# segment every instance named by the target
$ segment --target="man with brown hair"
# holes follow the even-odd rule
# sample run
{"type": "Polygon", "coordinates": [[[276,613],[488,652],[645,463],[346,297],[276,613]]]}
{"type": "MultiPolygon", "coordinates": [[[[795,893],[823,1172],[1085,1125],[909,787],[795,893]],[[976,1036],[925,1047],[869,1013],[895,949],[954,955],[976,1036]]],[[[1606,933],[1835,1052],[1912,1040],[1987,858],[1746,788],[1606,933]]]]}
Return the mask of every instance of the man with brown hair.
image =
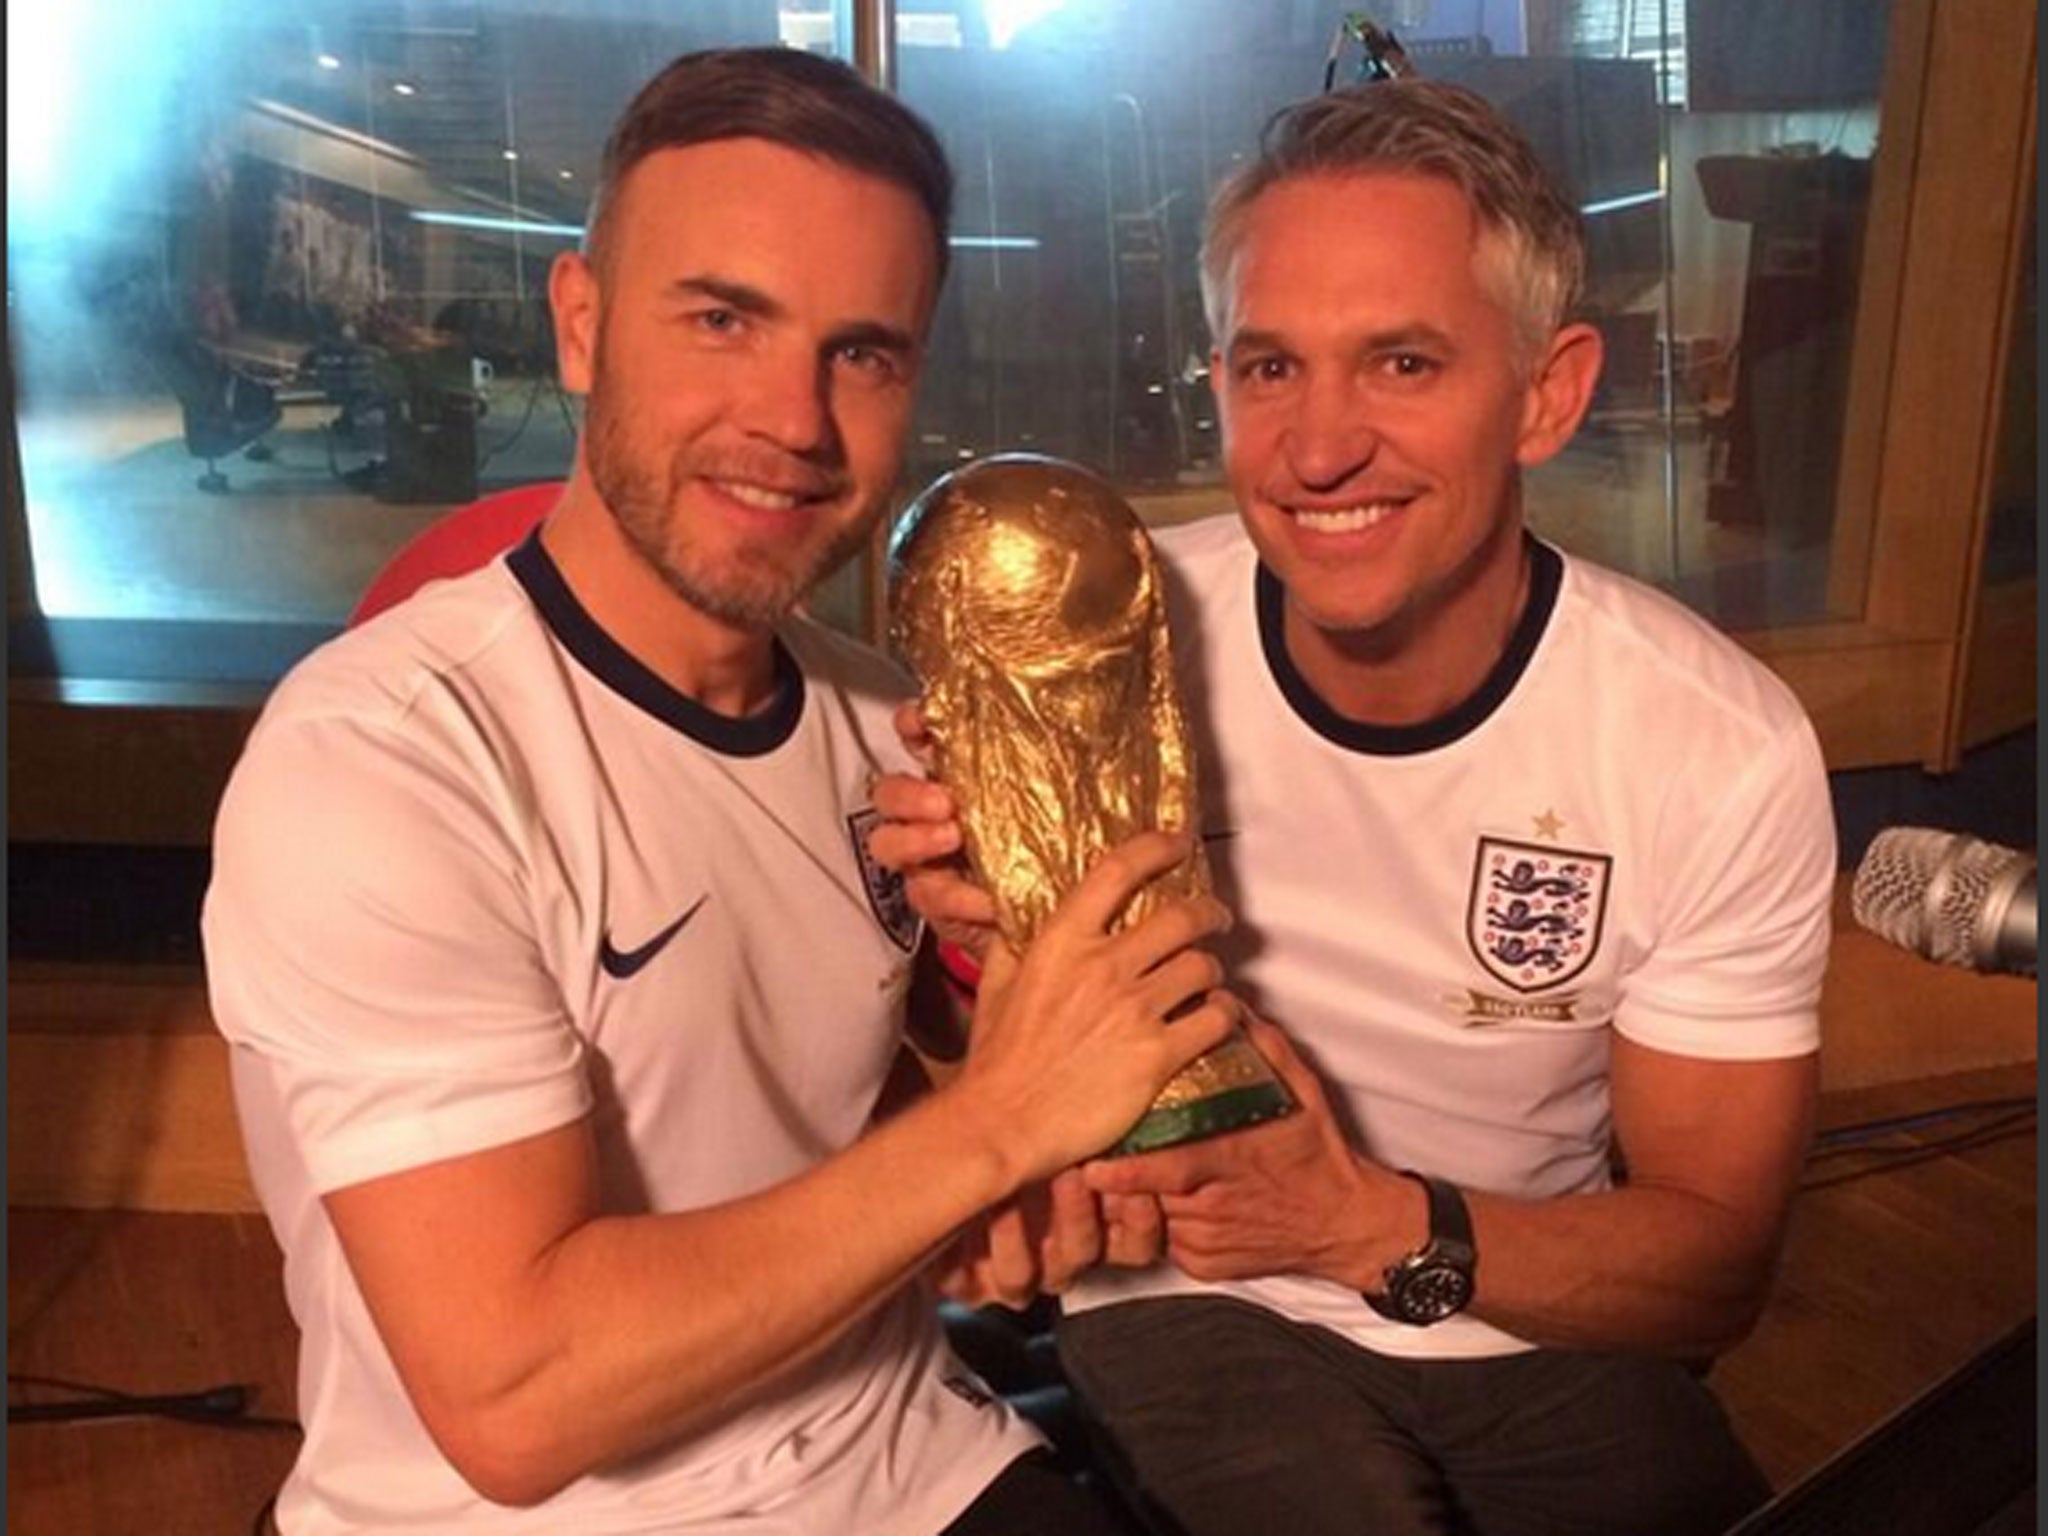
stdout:
{"type": "Polygon", "coordinates": [[[862,847],[871,776],[897,760],[887,721],[904,685],[882,660],[791,612],[811,586],[866,539],[893,488],[945,255],[951,176],[928,128],[842,65],[776,48],[685,56],[640,92],[608,144],[589,251],[559,258],[550,285],[563,382],[590,400],[571,480],[543,527],[504,561],[426,591],[320,651],[279,687],[223,802],[204,936],[255,1179],[282,1245],[302,1346],[303,1452],[276,1506],[284,1536],[373,1531],[968,1533],[1107,1529],[1078,1489],[1032,1455],[1036,1437],[949,1355],[918,1269],[976,1214],[1112,1142],[1174,1072],[1231,1026],[1213,960],[1187,948],[1224,921],[1214,901],[1183,902],[1114,937],[1110,916],[1185,843],[1153,834],[1106,857],[1026,964],[1000,971],[956,1077],[878,1124],[921,931],[862,847]]]}

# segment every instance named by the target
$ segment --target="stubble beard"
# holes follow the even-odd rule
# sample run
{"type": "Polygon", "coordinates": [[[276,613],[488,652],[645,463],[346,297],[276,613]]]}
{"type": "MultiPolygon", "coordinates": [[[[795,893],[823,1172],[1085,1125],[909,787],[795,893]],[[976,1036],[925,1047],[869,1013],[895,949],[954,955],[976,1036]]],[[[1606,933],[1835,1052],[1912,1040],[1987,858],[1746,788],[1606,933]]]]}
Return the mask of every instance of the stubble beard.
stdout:
{"type": "Polygon", "coordinates": [[[711,467],[697,463],[687,444],[674,450],[663,467],[656,454],[645,452],[633,439],[626,412],[616,408],[601,383],[593,388],[587,402],[585,451],[592,480],[628,543],[667,587],[695,609],[723,623],[750,630],[769,628],[785,618],[817,585],[860,551],[880,509],[872,508],[837,531],[831,540],[790,567],[766,549],[743,547],[720,569],[675,520],[671,512],[687,483],[711,467]]]}

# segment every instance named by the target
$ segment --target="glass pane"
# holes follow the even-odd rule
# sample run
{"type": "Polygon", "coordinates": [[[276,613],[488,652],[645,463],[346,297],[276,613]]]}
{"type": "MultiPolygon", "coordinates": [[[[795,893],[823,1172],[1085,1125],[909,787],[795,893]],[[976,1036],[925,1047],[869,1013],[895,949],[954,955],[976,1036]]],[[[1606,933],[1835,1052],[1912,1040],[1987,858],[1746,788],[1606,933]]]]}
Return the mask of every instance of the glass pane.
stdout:
{"type": "MultiPolygon", "coordinates": [[[[1568,182],[1586,216],[1591,268],[1585,313],[1607,337],[1608,369],[1585,431],[1529,485],[1531,524],[1569,549],[1663,585],[1730,628],[1815,620],[1826,615],[1830,536],[1886,27],[1885,0],[1529,0],[1519,7],[1472,0],[1400,0],[1379,9],[1423,74],[1464,81],[1500,105],[1568,182]]],[[[1194,260],[1206,194],[1277,106],[1320,89],[1342,9],[1304,0],[1247,6],[1228,0],[1190,0],[1163,26],[1157,8],[1118,0],[988,0],[942,17],[901,15],[897,58],[903,94],[940,129],[961,177],[954,274],[945,298],[910,472],[928,478],[976,454],[1030,447],[1075,458],[1111,475],[1148,519],[1164,522],[1226,510],[1194,260]]],[[[1363,54],[1350,40],[1337,48],[1335,78],[1355,79],[1363,54]]]]}
{"type": "Polygon", "coordinates": [[[1754,0],[1689,0],[1685,6],[1686,92],[1669,114],[1672,274],[1667,311],[1677,453],[1673,583],[1681,594],[1733,629],[1856,617],[1828,611],[1828,592],[1852,348],[1873,182],[1889,7],[1887,0],[1811,0],[1794,7],[1754,0]]]}
{"type": "MultiPolygon", "coordinates": [[[[577,236],[604,135],[630,93],[674,54],[697,46],[782,40],[828,52],[833,42],[833,0],[618,0],[606,6],[466,0],[319,0],[253,5],[226,0],[73,1],[9,9],[8,304],[35,593],[48,618],[332,629],[386,557],[445,509],[497,488],[566,474],[578,413],[556,382],[545,285],[550,260],[577,236]]],[[[195,664],[168,657],[160,667],[184,676],[195,664]]]]}
{"type": "Polygon", "coordinates": [[[1276,107],[1317,88],[1335,11],[1303,0],[1253,6],[1211,0],[1180,6],[1167,26],[1156,7],[1106,0],[1014,0],[959,7],[959,24],[947,30],[899,15],[898,77],[903,97],[941,133],[959,178],[952,272],[941,305],[909,472],[920,483],[975,455],[1024,448],[1072,458],[1113,478],[1148,520],[1172,521],[1226,510],[1195,262],[1206,193],[1276,107]]]}
{"type": "Polygon", "coordinates": [[[2034,580],[2038,572],[2038,408],[2037,227],[2034,194],[2030,193],[2007,359],[1994,457],[1988,530],[1981,581],[1988,586],[2034,580]]]}

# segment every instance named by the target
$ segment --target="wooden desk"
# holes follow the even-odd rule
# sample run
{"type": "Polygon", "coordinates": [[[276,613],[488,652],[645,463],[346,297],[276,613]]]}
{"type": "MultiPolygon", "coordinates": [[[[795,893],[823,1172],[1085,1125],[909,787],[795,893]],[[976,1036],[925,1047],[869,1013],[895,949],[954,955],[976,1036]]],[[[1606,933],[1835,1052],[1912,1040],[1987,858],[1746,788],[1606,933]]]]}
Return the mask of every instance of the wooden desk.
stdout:
{"type": "MultiPolygon", "coordinates": [[[[279,1255],[247,1182],[228,1089],[225,1047],[213,1029],[197,971],[16,966],[9,975],[9,1370],[149,1392],[185,1391],[226,1381],[256,1382],[262,1412],[291,1416],[295,1334],[283,1300],[279,1255]]],[[[1988,1144],[1831,1183],[1868,1159],[1828,1158],[1815,1162],[1794,1212],[1777,1295],[1752,1338],[1719,1360],[1711,1378],[1768,1474],[1782,1485],[1801,1477],[2034,1310],[2035,1138],[2030,1124],[1988,1144]]],[[[2035,1090],[2034,983],[1933,966],[1854,929],[1843,898],[1824,1008],[1823,1127],[2035,1090]]],[[[290,1465],[296,1437],[137,1420],[9,1428],[8,1529],[29,1536],[211,1536],[243,1530],[290,1465]]]]}
{"type": "MultiPolygon", "coordinates": [[[[8,982],[8,1201],[17,1205],[232,1213],[258,1210],[245,1170],[229,1089],[225,1047],[212,1025],[198,968],[25,965],[11,967],[8,982]]],[[[1928,962],[1861,931],[1850,918],[1846,877],[1838,889],[1833,950],[1822,1005],[1824,1091],[1864,1088],[2035,1060],[2037,983],[2030,979],[1976,974],[1928,962]]]]}

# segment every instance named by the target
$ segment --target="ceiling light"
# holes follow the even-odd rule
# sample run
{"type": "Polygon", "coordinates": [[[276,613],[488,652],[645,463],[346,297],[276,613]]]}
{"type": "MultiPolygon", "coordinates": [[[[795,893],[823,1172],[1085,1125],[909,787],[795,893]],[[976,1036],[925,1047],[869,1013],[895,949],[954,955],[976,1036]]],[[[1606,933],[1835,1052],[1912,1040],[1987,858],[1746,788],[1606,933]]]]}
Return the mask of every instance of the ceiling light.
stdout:
{"type": "Polygon", "coordinates": [[[1665,196],[1659,188],[1621,195],[1582,205],[1580,211],[1583,217],[1591,217],[1659,201],[1665,196]]]}
{"type": "Polygon", "coordinates": [[[583,226],[432,210],[412,210],[410,217],[416,221],[430,225],[508,233],[548,236],[578,240],[586,233],[583,226]]]}

